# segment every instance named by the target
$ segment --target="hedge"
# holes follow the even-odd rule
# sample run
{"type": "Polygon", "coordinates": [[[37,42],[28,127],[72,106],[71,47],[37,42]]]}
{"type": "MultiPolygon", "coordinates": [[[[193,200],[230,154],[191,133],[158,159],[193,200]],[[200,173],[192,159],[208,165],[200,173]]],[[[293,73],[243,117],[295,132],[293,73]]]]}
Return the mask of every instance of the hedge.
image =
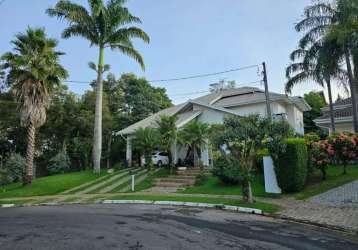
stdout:
{"type": "Polygon", "coordinates": [[[306,144],[304,139],[295,138],[291,138],[286,140],[286,149],[284,153],[279,153],[279,156],[275,163],[275,170],[280,188],[286,193],[302,191],[306,182],[308,171],[308,156],[306,144]]]}

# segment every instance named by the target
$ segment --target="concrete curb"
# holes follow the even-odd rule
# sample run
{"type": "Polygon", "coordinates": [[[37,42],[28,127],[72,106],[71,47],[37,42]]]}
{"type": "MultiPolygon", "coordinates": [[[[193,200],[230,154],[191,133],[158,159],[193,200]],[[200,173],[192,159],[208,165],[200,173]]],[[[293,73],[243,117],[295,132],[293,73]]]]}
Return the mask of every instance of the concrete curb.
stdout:
{"type": "Polygon", "coordinates": [[[317,227],[334,231],[337,231],[354,235],[358,235],[358,230],[351,229],[338,226],[331,225],[329,224],[314,222],[308,220],[302,219],[293,218],[291,217],[278,214],[264,214],[267,216],[276,219],[280,219],[286,221],[297,223],[304,224],[317,227]]]}
{"type": "Polygon", "coordinates": [[[104,200],[101,204],[145,204],[162,205],[175,206],[188,207],[209,208],[224,210],[236,212],[249,213],[251,214],[262,215],[264,214],[262,210],[258,209],[243,207],[236,206],[232,206],[221,204],[200,203],[192,202],[184,202],[166,201],[162,201],[142,200],[104,200]]]}
{"type": "Polygon", "coordinates": [[[1,208],[8,208],[15,207],[15,204],[4,204],[0,205],[1,208]]]}

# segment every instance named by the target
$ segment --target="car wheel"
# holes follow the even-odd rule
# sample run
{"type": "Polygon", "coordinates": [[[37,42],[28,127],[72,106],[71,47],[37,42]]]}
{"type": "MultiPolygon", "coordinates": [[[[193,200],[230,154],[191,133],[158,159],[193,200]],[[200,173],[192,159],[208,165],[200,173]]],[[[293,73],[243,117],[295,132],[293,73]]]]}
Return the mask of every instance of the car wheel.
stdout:
{"type": "Polygon", "coordinates": [[[162,165],[162,161],[159,160],[157,164],[157,167],[161,167],[162,165]]]}

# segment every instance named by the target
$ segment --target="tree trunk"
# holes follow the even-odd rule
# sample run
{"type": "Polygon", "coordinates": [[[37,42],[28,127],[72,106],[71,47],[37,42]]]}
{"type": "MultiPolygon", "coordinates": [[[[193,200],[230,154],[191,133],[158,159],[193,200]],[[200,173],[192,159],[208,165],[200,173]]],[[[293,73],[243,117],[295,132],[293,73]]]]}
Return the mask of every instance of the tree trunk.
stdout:
{"type": "Polygon", "coordinates": [[[345,162],[343,165],[344,168],[343,175],[346,175],[347,174],[347,170],[346,169],[347,165],[345,162]]]}
{"type": "Polygon", "coordinates": [[[322,176],[322,180],[325,181],[326,179],[326,167],[324,166],[321,167],[322,176]]]}
{"type": "Polygon", "coordinates": [[[30,124],[28,127],[27,143],[26,162],[26,171],[25,175],[23,179],[23,185],[30,185],[32,184],[33,174],[33,161],[34,157],[35,141],[35,134],[36,130],[35,126],[31,123],[30,124]]]}
{"type": "Polygon", "coordinates": [[[94,173],[100,173],[101,162],[102,140],[102,108],[103,86],[103,76],[104,54],[104,48],[100,46],[99,52],[98,75],[96,89],[96,99],[95,116],[94,135],[93,152],[92,150],[93,156],[94,173]]]}
{"type": "Polygon", "coordinates": [[[111,167],[111,163],[110,159],[111,153],[112,135],[112,131],[109,136],[107,147],[107,169],[110,169],[111,167]]]}
{"type": "Polygon", "coordinates": [[[251,187],[251,183],[248,181],[243,181],[242,187],[242,191],[243,197],[244,202],[251,203],[253,202],[253,199],[251,187]]]}
{"type": "Polygon", "coordinates": [[[331,123],[331,129],[334,134],[336,132],[335,123],[334,113],[333,104],[332,94],[331,83],[329,76],[326,80],[327,87],[328,91],[329,101],[330,117],[331,123]]]}
{"type": "Polygon", "coordinates": [[[171,149],[170,149],[168,150],[167,150],[169,165],[170,170],[170,174],[173,174],[174,166],[173,162],[171,149]]]}
{"type": "Polygon", "coordinates": [[[352,68],[351,66],[350,55],[349,51],[347,47],[345,47],[344,50],[345,54],[345,58],[347,67],[349,82],[351,95],[352,103],[353,118],[353,122],[354,132],[357,133],[358,133],[358,120],[357,113],[356,86],[355,80],[353,76],[352,68]]]}

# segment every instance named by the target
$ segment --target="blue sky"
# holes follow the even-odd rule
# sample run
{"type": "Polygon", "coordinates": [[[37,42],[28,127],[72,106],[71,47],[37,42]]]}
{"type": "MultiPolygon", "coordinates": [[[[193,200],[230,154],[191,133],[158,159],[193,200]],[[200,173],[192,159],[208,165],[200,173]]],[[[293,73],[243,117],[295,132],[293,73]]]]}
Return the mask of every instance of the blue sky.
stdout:
{"type": "MultiPolygon", "coordinates": [[[[266,61],[268,69],[268,75],[270,90],[283,93],[285,78],[285,68],[289,62],[288,54],[296,47],[300,35],[294,31],[294,24],[301,18],[304,7],[309,4],[311,0],[173,0],[129,0],[127,5],[133,14],[139,16],[144,23],[140,26],[151,36],[151,42],[148,46],[139,41],[135,42],[137,48],[143,55],[146,65],[146,71],[142,72],[139,66],[131,59],[114,51],[106,50],[105,55],[106,63],[111,65],[111,71],[117,76],[126,72],[132,72],[149,80],[162,79],[214,72],[260,63],[266,61]]],[[[10,42],[16,33],[24,31],[27,26],[46,28],[48,34],[60,41],[59,49],[67,54],[62,58],[62,62],[70,74],[69,80],[89,81],[95,79],[95,73],[87,67],[89,61],[97,61],[98,53],[95,47],[91,48],[86,40],[79,38],[73,38],[66,40],[61,39],[61,32],[67,23],[48,17],[45,13],[46,8],[56,5],[57,0],[6,0],[0,7],[0,32],[1,36],[0,45],[0,54],[12,49],[10,42]]],[[[153,83],[154,86],[166,87],[169,96],[177,104],[197,95],[177,96],[186,93],[208,90],[208,85],[223,78],[241,83],[251,82],[259,79],[256,69],[252,69],[218,76],[174,82],[160,83],[153,83]]],[[[292,94],[301,95],[312,90],[318,90],[317,85],[308,83],[295,88],[292,94]]],[[[69,84],[70,89],[81,95],[89,86],[85,84],[75,84],[69,84]]],[[[78,3],[87,5],[87,0],[72,0],[78,3]]],[[[261,86],[256,83],[252,86],[261,86]]]]}

